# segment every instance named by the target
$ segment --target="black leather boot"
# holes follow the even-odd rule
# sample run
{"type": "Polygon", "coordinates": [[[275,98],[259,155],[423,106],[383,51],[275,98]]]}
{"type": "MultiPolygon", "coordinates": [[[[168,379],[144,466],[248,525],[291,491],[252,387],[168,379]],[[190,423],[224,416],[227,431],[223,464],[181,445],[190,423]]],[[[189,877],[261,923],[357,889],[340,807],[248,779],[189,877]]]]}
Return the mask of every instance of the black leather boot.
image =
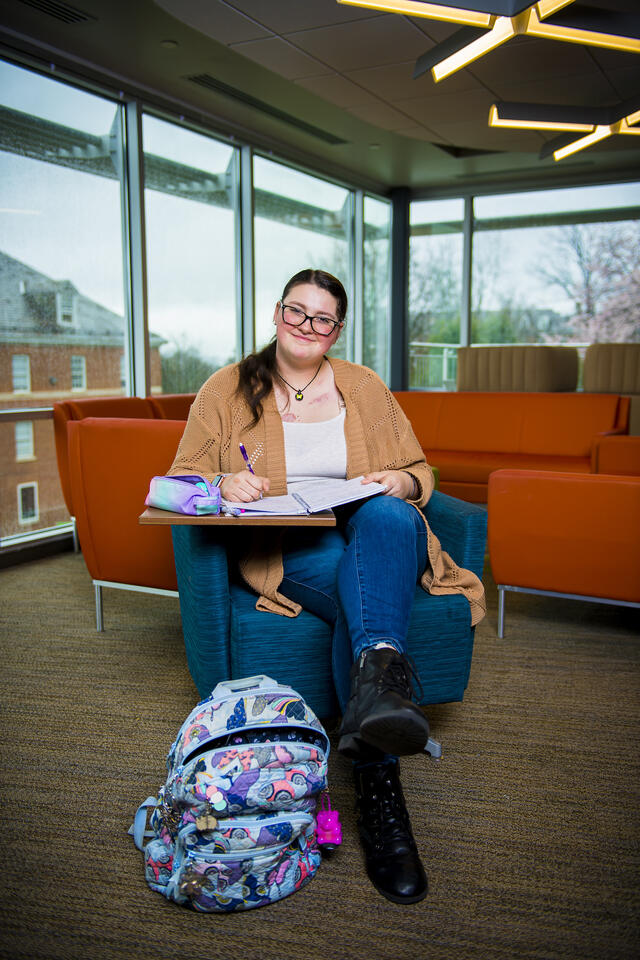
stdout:
{"type": "Polygon", "coordinates": [[[411,669],[406,657],[390,647],[368,649],[353,666],[351,672],[351,693],[342,721],[338,751],[354,759],[360,759],[365,745],[373,746],[384,753],[396,755],[408,755],[423,751],[428,741],[429,727],[427,719],[418,705],[412,702],[411,669]]]}
{"type": "Polygon", "coordinates": [[[398,762],[393,760],[380,763],[354,764],[354,772],[358,813],[358,827],[365,856],[367,874],[375,888],[386,898],[396,903],[414,903],[424,899],[428,890],[427,877],[417,850],[399,778],[398,762]]]}

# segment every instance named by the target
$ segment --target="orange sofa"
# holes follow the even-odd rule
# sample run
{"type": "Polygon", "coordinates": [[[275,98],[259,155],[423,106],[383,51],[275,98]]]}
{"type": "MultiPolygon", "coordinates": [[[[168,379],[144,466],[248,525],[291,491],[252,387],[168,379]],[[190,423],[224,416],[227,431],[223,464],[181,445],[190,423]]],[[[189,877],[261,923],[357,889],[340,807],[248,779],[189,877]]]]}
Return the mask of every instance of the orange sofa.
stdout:
{"type": "Polygon", "coordinates": [[[498,636],[503,637],[505,591],[537,593],[636,607],[640,604],[640,476],[516,470],[499,470],[490,475],[488,487],[488,545],[493,576],[498,588],[498,636]]]}
{"type": "Polygon", "coordinates": [[[189,394],[161,394],[148,397],[148,401],[152,408],[157,419],[186,420],[196,395],[194,392],[189,394]]]}
{"type": "Polygon", "coordinates": [[[166,394],[147,398],[121,396],[94,398],[80,398],[54,402],[53,407],[54,435],[59,478],[65,504],[74,523],[74,549],[78,550],[77,533],[69,473],[68,430],[68,423],[91,417],[186,420],[196,394],[166,394]]]}
{"type": "Polygon", "coordinates": [[[143,510],[151,476],[165,474],[172,463],[185,426],[184,421],[125,418],[87,418],[68,423],[71,494],[76,512],[77,531],[84,559],[95,586],[97,629],[102,630],[102,588],[106,586],[178,595],[170,527],[139,525],[138,518],[143,510]]]}
{"type": "Polygon", "coordinates": [[[463,392],[399,391],[394,394],[412,424],[428,462],[439,469],[440,491],[464,500],[487,503],[489,475],[494,471],[506,468],[563,471],[587,474],[595,470],[594,454],[596,441],[604,435],[627,433],[630,400],[613,394],[503,392],[463,392]]]}

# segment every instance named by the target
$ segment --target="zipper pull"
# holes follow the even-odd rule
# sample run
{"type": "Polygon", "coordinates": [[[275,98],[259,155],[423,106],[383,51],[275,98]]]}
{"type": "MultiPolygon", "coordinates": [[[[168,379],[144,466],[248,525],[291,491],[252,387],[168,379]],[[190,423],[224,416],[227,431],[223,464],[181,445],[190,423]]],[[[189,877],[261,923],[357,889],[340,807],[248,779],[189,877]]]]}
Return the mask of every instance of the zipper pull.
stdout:
{"type": "Polygon", "coordinates": [[[321,795],[320,808],[317,813],[317,842],[323,854],[327,856],[331,856],[342,842],[342,830],[338,811],[331,808],[330,796],[327,790],[321,795]]]}

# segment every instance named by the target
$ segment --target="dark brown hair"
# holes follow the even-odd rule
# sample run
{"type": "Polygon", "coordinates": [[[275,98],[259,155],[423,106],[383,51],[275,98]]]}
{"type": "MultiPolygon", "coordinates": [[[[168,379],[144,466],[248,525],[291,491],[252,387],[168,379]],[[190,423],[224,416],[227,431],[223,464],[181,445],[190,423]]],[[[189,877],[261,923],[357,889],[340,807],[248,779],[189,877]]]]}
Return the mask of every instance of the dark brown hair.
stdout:
{"type": "MultiPolygon", "coordinates": [[[[239,363],[239,378],[237,392],[242,394],[250,407],[253,415],[253,426],[257,423],[263,412],[262,402],[272,389],[274,377],[276,373],[276,341],[275,336],[266,347],[256,353],[250,354],[239,363]]],[[[328,292],[335,298],[337,306],[337,319],[344,323],[348,304],[347,295],[341,282],[335,277],[327,272],[308,268],[299,272],[288,281],[282,293],[281,302],[285,300],[288,294],[295,286],[303,284],[312,284],[328,292]]]]}

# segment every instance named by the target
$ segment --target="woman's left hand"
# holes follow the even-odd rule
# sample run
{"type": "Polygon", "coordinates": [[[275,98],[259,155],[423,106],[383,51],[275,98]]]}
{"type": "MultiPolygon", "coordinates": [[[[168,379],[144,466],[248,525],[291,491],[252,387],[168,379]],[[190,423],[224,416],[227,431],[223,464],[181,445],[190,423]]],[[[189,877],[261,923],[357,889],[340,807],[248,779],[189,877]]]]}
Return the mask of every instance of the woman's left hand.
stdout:
{"type": "Polygon", "coordinates": [[[369,483],[375,481],[383,484],[386,488],[386,495],[392,496],[404,499],[413,499],[418,489],[418,485],[414,481],[412,475],[405,471],[380,471],[367,474],[363,478],[363,483],[369,483]]]}

